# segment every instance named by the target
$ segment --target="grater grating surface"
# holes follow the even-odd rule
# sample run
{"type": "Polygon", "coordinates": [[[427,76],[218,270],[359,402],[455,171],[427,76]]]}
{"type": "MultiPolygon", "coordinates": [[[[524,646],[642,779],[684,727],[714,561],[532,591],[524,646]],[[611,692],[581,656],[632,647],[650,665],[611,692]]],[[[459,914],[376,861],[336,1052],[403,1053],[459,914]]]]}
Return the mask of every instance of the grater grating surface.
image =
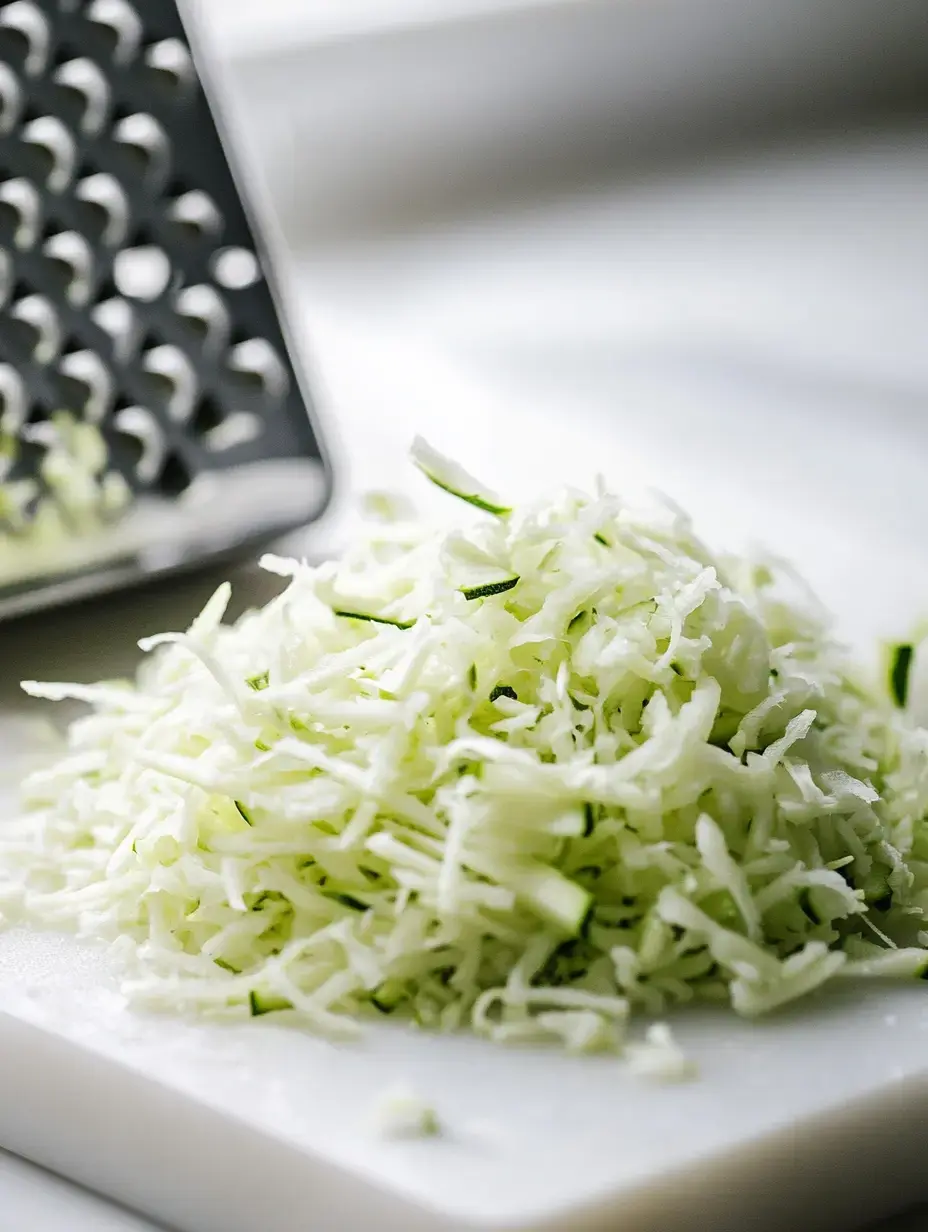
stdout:
{"type": "Polygon", "coordinates": [[[249,221],[173,0],[13,0],[0,6],[0,616],[15,614],[229,554],[310,520],[326,504],[328,476],[320,443],[290,357],[272,291],[268,257],[249,221]]]}

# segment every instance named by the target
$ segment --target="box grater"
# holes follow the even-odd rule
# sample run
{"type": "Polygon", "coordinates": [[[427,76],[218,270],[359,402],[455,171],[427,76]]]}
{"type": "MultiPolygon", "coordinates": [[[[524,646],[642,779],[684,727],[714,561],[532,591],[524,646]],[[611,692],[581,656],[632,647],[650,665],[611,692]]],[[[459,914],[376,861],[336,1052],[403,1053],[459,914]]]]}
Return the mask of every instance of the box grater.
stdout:
{"type": "Polygon", "coordinates": [[[0,619],[240,553],[317,517],[329,497],[329,471],[308,396],[293,366],[266,245],[234,173],[175,0],[14,0],[0,5],[0,619]]]}

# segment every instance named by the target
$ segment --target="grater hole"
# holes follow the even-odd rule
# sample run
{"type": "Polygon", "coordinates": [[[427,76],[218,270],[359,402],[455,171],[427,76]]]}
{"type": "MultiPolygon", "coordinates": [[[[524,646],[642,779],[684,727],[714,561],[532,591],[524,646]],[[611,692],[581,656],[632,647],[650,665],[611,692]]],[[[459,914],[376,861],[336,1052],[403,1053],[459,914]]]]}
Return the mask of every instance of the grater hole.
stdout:
{"type": "Polygon", "coordinates": [[[147,330],[141,340],[139,347],[140,353],[144,354],[158,348],[163,343],[163,339],[150,330],[147,330]]]}
{"type": "Polygon", "coordinates": [[[186,490],[191,484],[193,476],[189,466],[177,450],[171,450],[165,459],[157,480],[157,486],[160,492],[167,496],[176,497],[186,490]]]}
{"type": "Polygon", "coordinates": [[[238,343],[232,347],[228,359],[228,366],[231,372],[259,379],[266,393],[273,397],[282,397],[287,390],[288,380],[286,369],[278,353],[268,340],[258,337],[252,337],[238,343]]]}
{"type": "Polygon", "coordinates": [[[177,333],[184,346],[193,352],[201,352],[208,347],[209,333],[207,323],[199,317],[181,316],[178,323],[179,327],[177,333]]]}
{"type": "Polygon", "coordinates": [[[110,102],[110,88],[99,67],[86,56],[75,56],[60,63],[53,76],[61,109],[72,124],[87,136],[93,136],[100,132],[105,123],[110,102]]]}
{"type": "Polygon", "coordinates": [[[120,181],[132,187],[137,181],[145,181],[149,175],[151,168],[150,162],[144,150],[130,143],[122,142],[114,145],[113,168],[120,181]]]}
{"type": "Polygon", "coordinates": [[[147,46],[144,55],[144,60],[149,71],[148,75],[152,86],[157,91],[160,98],[167,102],[179,101],[196,84],[196,75],[189,49],[178,38],[168,38],[147,46]]]}
{"type": "Polygon", "coordinates": [[[33,430],[39,426],[51,422],[53,410],[58,409],[49,406],[44,399],[38,398],[33,400],[29,408],[23,434],[25,439],[42,440],[42,431],[36,432],[33,430]]]}
{"type": "Polygon", "coordinates": [[[172,344],[160,344],[143,354],[142,364],[147,376],[161,385],[161,396],[159,400],[170,417],[177,422],[186,423],[194,408],[199,384],[196,372],[189,359],[180,348],[172,344]],[[167,383],[167,392],[165,397],[163,383],[167,383]]]}
{"type": "Polygon", "coordinates": [[[108,300],[120,298],[118,290],[112,279],[111,275],[107,274],[98,282],[95,299],[98,304],[108,300]]]}
{"type": "Polygon", "coordinates": [[[57,42],[53,58],[53,63],[56,68],[70,61],[81,57],[84,53],[83,49],[68,38],[64,37],[57,42]]]}
{"type": "Polygon", "coordinates": [[[85,382],[59,374],[57,386],[61,408],[83,417],[90,394],[88,387],[85,382]]]}
{"type": "Polygon", "coordinates": [[[137,475],[144,453],[144,444],[138,435],[125,429],[125,419],[121,428],[118,417],[131,408],[131,404],[124,400],[118,400],[114,408],[113,423],[115,429],[113,454],[119,468],[129,475],[137,475]]]}
{"type": "Polygon", "coordinates": [[[108,335],[115,356],[124,362],[135,352],[139,331],[136,316],[128,302],[119,295],[104,299],[100,299],[91,311],[91,316],[97,326],[108,335]]]}
{"type": "Polygon", "coordinates": [[[33,184],[24,178],[17,177],[0,184],[0,241],[24,250],[32,248],[37,241],[41,211],[41,200],[33,184]]]}
{"type": "Polygon", "coordinates": [[[10,293],[14,279],[14,268],[12,259],[8,253],[0,246],[0,308],[5,304],[10,293]]]}
{"type": "Polygon", "coordinates": [[[261,274],[260,266],[256,257],[250,250],[240,246],[223,248],[214,256],[212,264],[213,275],[221,287],[230,290],[243,289],[259,281],[261,274]]]}
{"type": "Polygon", "coordinates": [[[66,347],[58,365],[59,380],[66,404],[81,412],[89,422],[98,423],[104,419],[110,408],[113,399],[114,385],[112,374],[99,355],[90,350],[66,347]]]}
{"type": "Polygon", "coordinates": [[[96,244],[102,244],[109,224],[109,216],[105,208],[97,202],[77,198],[74,204],[75,217],[78,221],[82,231],[96,244]]]}
{"type": "Polygon", "coordinates": [[[20,277],[16,279],[12,287],[10,298],[13,303],[33,293],[34,289],[31,284],[25,279],[20,277]]]}
{"type": "Polygon", "coordinates": [[[88,33],[105,48],[106,57],[125,67],[135,58],[142,38],[142,24],[133,6],[126,0],[92,0],[83,14],[89,25],[88,33]]]}
{"type": "Polygon", "coordinates": [[[62,86],[54,82],[49,88],[46,98],[47,109],[63,122],[69,129],[75,132],[81,132],[81,123],[85,109],[84,104],[79,94],[72,90],[62,86]]]}
{"type": "Polygon", "coordinates": [[[141,375],[141,386],[144,392],[146,402],[160,411],[167,412],[168,405],[175,389],[173,382],[163,372],[146,370],[141,375]]]}
{"type": "Polygon", "coordinates": [[[23,91],[17,76],[6,62],[0,60],[0,136],[6,135],[12,131],[18,121],[22,107],[23,99],[23,91]]]}
{"type": "Polygon", "coordinates": [[[44,181],[50,191],[60,193],[67,187],[73,177],[77,160],[77,147],[73,136],[58,117],[47,115],[41,115],[28,121],[21,130],[22,141],[32,148],[41,159],[40,172],[36,177],[44,181]]]}
{"type": "Polygon", "coordinates": [[[63,266],[65,273],[64,289],[69,301],[77,306],[83,306],[89,301],[93,287],[94,260],[89,244],[84,236],[75,231],[71,230],[51,235],[43,244],[43,253],[46,257],[46,264],[60,271],[63,266]]]}
{"type": "Polygon", "coordinates": [[[9,319],[3,323],[5,338],[9,345],[10,351],[14,356],[20,354],[28,357],[32,356],[38,341],[38,331],[28,322],[18,319],[9,319]]]}
{"type": "Polygon", "coordinates": [[[136,404],[126,405],[121,402],[117,406],[114,417],[114,427],[128,443],[135,446],[136,458],[133,464],[133,470],[139,482],[146,485],[158,482],[165,464],[166,446],[164,431],[149,409],[136,404]]]}
{"type": "Polygon", "coordinates": [[[175,308],[186,328],[197,339],[203,349],[221,350],[228,340],[231,324],[229,312],[222,298],[214,287],[202,283],[182,288],[176,297],[175,308]]]}
{"type": "Polygon", "coordinates": [[[24,297],[13,304],[10,313],[12,327],[21,326],[20,335],[22,341],[27,343],[27,329],[31,335],[32,341],[28,351],[36,362],[43,365],[50,363],[59,352],[62,340],[62,329],[58,314],[52,302],[44,295],[34,293],[24,297]]]}
{"type": "Polygon", "coordinates": [[[86,21],[80,33],[80,42],[83,52],[96,62],[105,67],[114,62],[118,38],[116,32],[110,27],[86,21]]]}
{"type": "Polygon", "coordinates": [[[266,394],[264,381],[258,372],[251,371],[244,371],[237,369],[227,369],[224,382],[233,401],[247,405],[254,405],[264,401],[266,394]]]}
{"type": "Polygon", "coordinates": [[[21,31],[5,26],[0,26],[0,62],[13,71],[25,72],[25,66],[29,53],[29,40],[21,31]]]}
{"type": "Polygon", "coordinates": [[[189,192],[196,191],[196,186],[184,177],[179,175],[173,175],[166,186],[165,191],[166,197],[172,199],[180,197],[189,192]]]}
{"type": "Polygon", "coordinates": [[[195,436],[202,438],[218,428],[224,422],[225,416],[219,403],[213,395],[207,394],[200,398],[190,424],[191,430],[195,436]]]}
{"type": "Polygon", "coordinates": [[[95,241],[110,247],[120,244],[125,240],[129,222],[129,205],[124,191],[114,176],[104,173],[94,173],[80,178],[75,190],[75,204],[85,228],[95,241]]]}
{"type": "Polygon", "coordinates": [[[52,295],[57,299],[62,299],[66,297],[74,276],[72,266],[62,257],[43,254],[42,274],[41,279],[43,290],[52,295]]]}
{"type": "Polygon", "coordinates": [[[0,361],[0,433],[15,435],[25,421],[28,413],[28,401],[25,386],[22,378],[14,366],[0,361]]]}
{"type": "Polygon", "coordinates": [[[9,343],[14,355],[18,353],[32,359],[40,338],[40,330],[23,312],[21,305],[31,298],[30,293],[18,298],[14,291],[7,317],[3,324],[4,337],[9,343]]]}
{"type": "Polygon", "coordinates": [[[158,237],[149,222],[142,222],[132,226],[130,234],[130,240],[127,247],[132,248],[141,248],[151,246],[160,246],[158,242],[158,237]]]}
{"type": "Polygon", "coordinates": [[[16,170],[21,178],[32,184],[39,185],[47,185],[55,166],[55,160],[52,152],[42,145],[20,140],[15,149],[16,170]]]}
{"type": "Polygon", "coordinates": [[[21,216],[19,210],[8,201],[0,199],[0,241],[4,246],[12,245],[20,223],[21,216]]]}
{"type": "Polygon", "coordinates": [[[36,475],[45,452],[41,447],[20,439],[17,446],[17,458],[11,459],[19,473],[19,477],[25,479],[26,483],[19,487],[12,502],[8,503],[5,512],[0,513],[0,528],[11,530],[22,530],[36,512],[41,496],[40,484],[28,477],[36,475]]]}
{"type": "Polygon", "coordinates": [[[154,117],[146,112],[135,112],[118,119],[113,126],[111,135],[128,173],[154,182],[163,181],[168,171],[170,158],[170,145],[166,132],[154,117]]]}
{"type": "Polygon", "coordinates": [[[52,447],[55,443],[57,435],[52,419],[52,412],[44,402],[37,402],[32,405],[27,423],[23,426],[20,436],[22,440],[31,444],[41,446],[44,450],[52,447]]]}
{"type": "Polygon", "coordinates": [[[0,55],[4,63],[14,64],[29,76],[36,76],[43,71],[47,63],[50,38],[50,28],[48,20],[38,5],[29,0],[15,0],[0,9],[0,55]],[[7,52],[12,52],[14,58],[8,57],[7,52]]]}
{"type": "Polygon", "coordinates": [[[208,237],[214,238],[220,234],[224,225],[224,219],[214,202],[206,193],[199,190],[189,190],[182,193],[170,202],[165,215],[172,225],[172,230],[178,237],[183,236],[190,241],[198,241],[208,237]]]}

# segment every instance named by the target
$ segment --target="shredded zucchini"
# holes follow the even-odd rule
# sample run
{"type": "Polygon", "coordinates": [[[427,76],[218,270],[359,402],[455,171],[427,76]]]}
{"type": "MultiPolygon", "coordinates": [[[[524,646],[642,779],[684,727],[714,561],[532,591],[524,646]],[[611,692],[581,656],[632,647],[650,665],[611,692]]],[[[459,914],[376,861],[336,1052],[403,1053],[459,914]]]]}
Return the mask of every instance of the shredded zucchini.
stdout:
{"type": "Polygon", "coordinates": [[[256,1017],[271,1013],[293,1009],[292,1004],[283,998],[272,996],[264,996],[252,989],[249,994],[249,1007],[251,1016],[256,1017]]]}
{"type": "Polygon", "coordinates": [[[414,622],[394,620],[389,618],[372,614],[341,609],[334,609],[334,614],[341,618],[391,626],[396,628],[405,629],[411,628],[414,622]]]}
{"type": "Polygon", "coordinates": [[[505,698],[517,701],[518,699],[516,692],[511,686],[505,685],[497,685],[492,690],[489,696],[489,700],[492,704],[500,698],[505,698]]]}
{"type": "Polygon", "coordinates": [[[471,600],[484,598],[502,594],[514,588],[519,583],[519,577],[515,576],[498,581],[487,582],[473,586],[465,586],[460,589],[466,599],[471,600]]]}
{"type": "Polygon", "coordinates": [[[458,464],[437,452],[420,436],[413,441],[411,455],[413,462],[426,476],[436,486],[481,510],[499,516],[506,516],[512,511],[497,495],[473,477],[458,464]]]}
{"type": "MultiPolygon", "coordinates": [[[[840,976],[921,978],[928,958],[928,736],[903,709],[908,666],[898,652],[887,694],[869,688],[789,570],[768,559],[713,557],[676,507],[633,508],[616,496],[569,491],[516,510],[420,443],[415,458],[432,480],[495,515],[440,533],[382,500],[368,532],[339,561],[316,567],[268,556],[264,567],[291,580],[280,597],[224,626],[229,587],[221,588],[187,632],[149,638],[135,684],[25,685],[37,697],[87,701],[93,711],[70,725],[67,756],[25,781],[23,813],[0,826],[0,910],[6,922],[29,921],[113,940],[127,958],[126,992],[148,1005],[257,1016],[284,1009],[318,1031],[349,1031],[361,1016],[386,1014],[444,1031],[466,1025],[499,1041],[554,1038],[573,1051],[623,1046],[629,1013],[661,1014],[677,1002],[726,999],[739,1014],[765,1013],[840,976]]],[[[687,1067],[663,1028],[629,1049],[635,1068],[680,1076],[687,1067]]]]}
{"type": "Polygon", "coordinates": [[[909,678],[915,648],[910,644],[899,644],[893,647],[889,681],[891,694],[897,706],[904,708],[907,703],[909,688],[909,678]]]}
{"type": "Polygon", "coordinates": [[[128,484],[117,471],[108,469],[107,443],[99,428],[62,409],[40,424],[22,426],[23,408],[9,399],[0,416],[0,585],[61,570],[73,570],[93,542],[125,511],[132,497],[128,484]],[[38,464],[29,461],[29,451],[41,447],[38,464]],[[25,460],[26,475],[18,473],[25,460]]]}

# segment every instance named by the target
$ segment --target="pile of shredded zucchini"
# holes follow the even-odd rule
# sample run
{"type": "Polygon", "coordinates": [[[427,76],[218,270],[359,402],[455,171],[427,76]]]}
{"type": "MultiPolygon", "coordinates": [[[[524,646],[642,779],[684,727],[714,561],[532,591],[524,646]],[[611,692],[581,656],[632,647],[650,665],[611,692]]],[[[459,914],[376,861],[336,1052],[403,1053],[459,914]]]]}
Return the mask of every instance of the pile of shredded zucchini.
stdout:
{"type": "MultiPolygon", "coordinates": [[[[862,683],[799,582],[777,562],[712,557],[678,509],[662,504],[641,513],[602,489],[593,496],[574,491],[516,510],[418,441],[413,458],[430,479],[479,510],[452,533],[437,531],[381,501],[366,536],[341,560],[318,567],[267,556],[263,565],[291,580],[278,599],[223,626],[230,588],[221,587],[187,631],[146,638],[139,679],[89,687],[25,684],[34,696],[89,701],[94,711],[69,727],[67,755],[25,783],[25,814],[0,826],[0,910],[7,922],[26,920],[113,940],[129,960],[126,991],[150,1006],[254,1014],[290,1010],[318,1031],[345,1031],[362,1015],[396,1015],[439,1030],[468,1026],[497,1040],[555,1038],[572,1050],[622,1046],[629,1010],[661,1015],[672,1003],[713,998],[753,1016],[804,995],[838,975],[922,976],[928,963],[922,919],[928,900],[928,735],[862,683]]],[[[674,1041],[660,1028],[650,1041],[679,1069],[674,1041]]],[[[903,701],[907,668],[895,655],[893,691],[903,701]]]]}

